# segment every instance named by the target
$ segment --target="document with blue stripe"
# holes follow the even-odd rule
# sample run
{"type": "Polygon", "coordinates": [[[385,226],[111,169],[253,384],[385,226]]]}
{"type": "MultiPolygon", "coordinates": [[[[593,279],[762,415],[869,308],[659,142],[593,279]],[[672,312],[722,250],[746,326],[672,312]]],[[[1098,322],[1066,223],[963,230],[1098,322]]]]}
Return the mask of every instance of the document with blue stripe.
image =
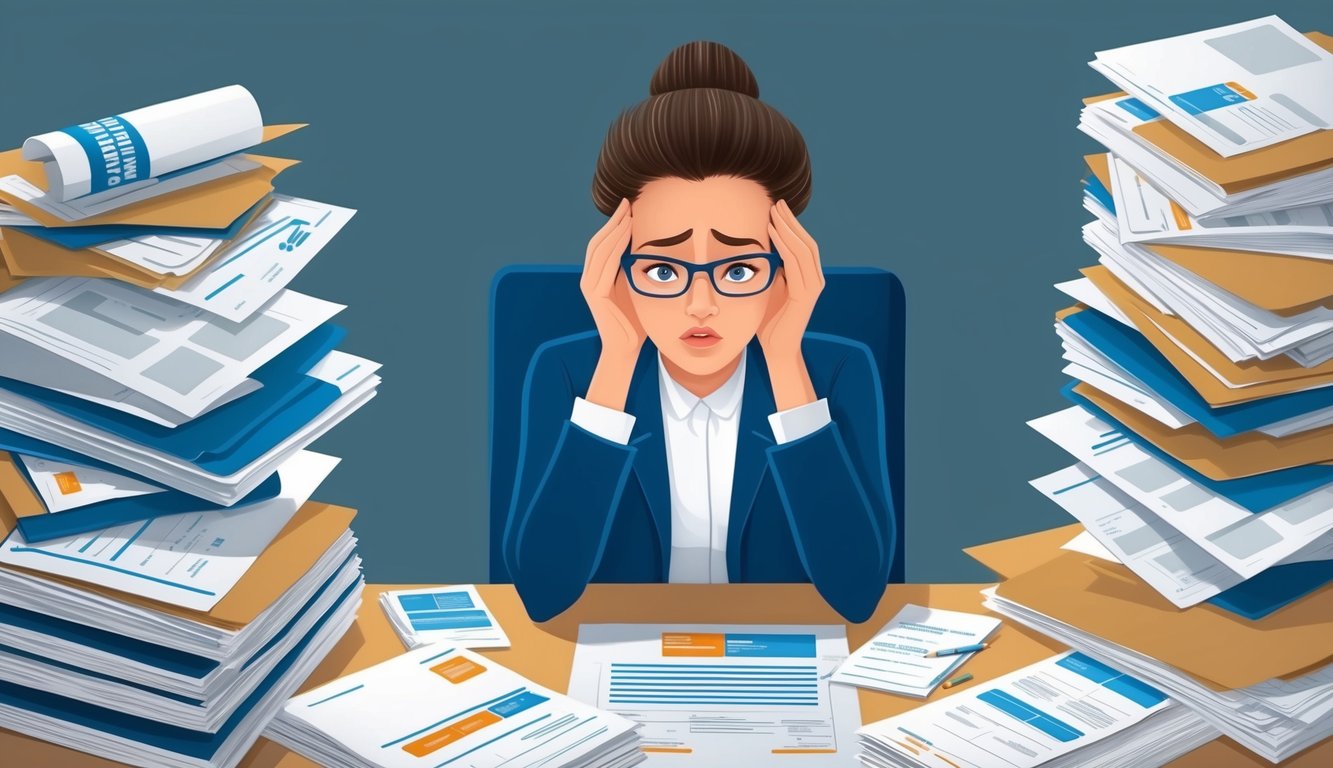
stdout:
{"type": "Polygon", "coordinates": [[[783,765],[831,768],[855,764],[854,733],[861,721],[856,689],[828,684],[836,668],[849,656],[844,626],[603,624],[581,626],[572,667],[569,696],[641,723],[642,750],[648,755],[647,766],[714,766],[783,765]]]}
{"type": "Polygon", "coordinates": [[[1154,687],[1076,652],[1066,652],[982,685],[978,685],[897,716],[868,725],[858,732],[866,747],[865,762],[871,765],[964,768],[987,766],[1030,768],[1040,765],[1125,765],[1134,763],[1105,760],[1113,746],[1108,742],[1122,732],[1121,745],[1133,738],[1127,731],[1160,714],[1156,735],[1175,737],[1204,728],[1198,716],[1182,708],[1154,687]],[[1159,730],[1164,721],[1174,724],[1168,731],[1159,730]],[[1088,748],[1100,749],[1095,760],[1088,748]]]}
{"type": "Polygon", "coordinates": [[[292,698],[266,731],[267,737],[325,766],[379,766],[383,768],[468,768],[503,765],[508,768],[608,765],[631,765],[637,757],[636,723],[611,713],[597,710],[534,683],[491,660],[464,649],[437,645],[425,646],[292,698]]]}
{"type": "Polygon", "coordinates": [[[833,682],[915,697],[927,697],[975,652],[968,652],[931,656],[926,654],[980,644],[990,640],[1002,623],[995,617],[908,604],[873,638],[849,657],[833,676],[833,682]]]}

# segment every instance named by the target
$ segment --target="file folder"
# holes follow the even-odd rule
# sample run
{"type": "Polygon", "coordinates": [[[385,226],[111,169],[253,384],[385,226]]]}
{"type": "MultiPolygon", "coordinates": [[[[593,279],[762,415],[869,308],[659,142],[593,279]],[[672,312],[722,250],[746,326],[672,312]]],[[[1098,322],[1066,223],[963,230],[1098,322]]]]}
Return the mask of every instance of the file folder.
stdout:
{"type": "Polygon", "coordinates": [[[1333,466],[1321,464],[1294,467],[1255,476],[1225,480],[1214,480],[1203,475],[1130,430],[1077,391],[1071,381],[1062,390],[1062,395],[1118,430],[1139,447],[1170,466],[1174,470],[1198,485],[1254,513],[1262,512],[1297,498],[1333,482],[1333,466]]]}
{"type": "Polygon", "coordinates": [[[1333,405],[1333,386],[1213,408],[1143,335],[1092,309],[1079,308],[1069,313],[1060,313],[1061,321],[1104,354],[1218,437],[1230,437],[1333,405]]]}
{"type": "Polygon", "coordinates": [[[1087,383],[1079,383],[1073,390],[1135,433],[1185,465],[1214,480],[1225,480],[1258,475],[1279,470],[1308,465],[1333,463],[1333,426],[1313,429],[1280,439],[1258,432],[1247,433],[1226,439],[1218,438],[1195,423],[1179,429],[1173,429],[1103,393],[1087,383]]]}
{"type": "MultiPolygon", "coordinates": [[[[131,522],[170,515],[229,508],[178,491],[170,490],[130,498],[112,499],[52,514],[46,510],[20,463],[0,451],[0,492],[15,510],[18,530],[29,543],[36,543],[111,527],[131,522]]],[[[239,507],[275,498],[281,491],[280,476],[275,472],[253,491],[232,506],[239,507]]]]}
{"type": "MultiPolygon", "coordinates": [[[[22,382],[0,378],[0,388],[29,399],[45,407],[93,427],[185,460],[213,474],[228,475],[238,471],[306,424],[341,396],[338,387],[305,374],[345,336],[345,330],[328,322],[314,330],[251,375],[264,385],[258,390],[219,407],[175,428],[167,427],[89,401],[22,382]]],[[[23,452],[0,439],[0,447],[23,452]]]]}
{"type": "MultiPolygon", "coordinates": [[[[256,155],[244,155],[247,159],[260,163],[262,167],[128,205],[122,208],[75,221],[67,221],[12,195],[0,192],[0,200],[45,227],[78,227],[111,224],[224,228],[274,189],[271,182],[279,174],[300,161],[256,155]]],[[[0,176],[17,175],[37,187],[45,188],[45,172],[41,162],[22,160],[20,148],[0,153],[0,176]]],[[[269,141],[301,128],[303,124],[265,126],[263,141],[269,141]]]]}
{"type": "Polygon", "coordinates": [[[240,215],[226,227],[218,228],[196,227],[170,227],[115,224],[59,228],[21,226],[5,227],[4,232],[17,231],[70,250],[85,249],[116,241],[151,235],[221,239],[232,239],[262,208],[262,201],[240,215]]]}

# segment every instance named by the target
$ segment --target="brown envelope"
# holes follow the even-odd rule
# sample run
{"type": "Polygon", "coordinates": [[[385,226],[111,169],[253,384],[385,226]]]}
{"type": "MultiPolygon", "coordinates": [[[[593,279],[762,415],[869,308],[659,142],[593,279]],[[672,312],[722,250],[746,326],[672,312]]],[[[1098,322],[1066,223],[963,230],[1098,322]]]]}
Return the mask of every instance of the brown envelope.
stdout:
{"type": "MultiPolygon", "coordinates": [[[[1333,306],[1333,261],[1274,254],[1162,244],[1145,244],[1148,250],[1192,272],[1207,281],[1262,309],[1282,315],[1292,315],[1320,306],[1333,306]]],[[[1085,155],[1086,164],[1106,188],[1110,189],[1108,154],[1085,155]]]]}
{"type": "MultiPolygon", "coordinates": [[[[132,284],[149,290],[160,287],[169,290],[176,290],[223,256],[226,250],[225,245],[188,274],[177,276],[163,275],[123,260],[98,248],[68,249],[47,240],[10,228],[0,228],[0,256],[11,275],[22,277],[60,276],[73,277],[109,278],[132,284]]],[[[247,226],[267,207],[268,201],[260,201],[243,225],[247,226]]]]}
{"type": "MultiPolygon", "coordinates": [[[[1333,130],[1323,130],[1301,136],[1275,145],[1225,159],[1167,119],[1134,127],[1134,132],[1161,151],[1218,185],[1228,194],[1263,186],[1280,180],[1333,166],[1333,130]]],[[[1317,32],[1309,32],[1307,37],[1321,47],[1333,52],[1333,37],[1317,32]]],[[[1094,97],[1084,101],[1091,102],[1122,95],[1123,93],[1094,97]]]]}
{"type": "Polygon", "coordinates": [[[1189,467],[1212,479],[1225,480],[1251,476],[1288,468],[1319,463],[1333,464],[1333,426],[1307,431],[1284,438],[1274,438],[1259,432],[1250,432],[1226,439],[1218,439],[1197,423],[1173,430],[1085,383],[1079,383],[1074,390],[1085,397],[1136,434],[1189,467]]]}
{"type": "Polygon", "coordinates": [[[17,518],[46,514],[47,510],[40,497],[27,481],[21,469],[16,463],[16,459],[8,452],[0,451],[0,495],[17,518]]]}
{"type": "MultiPolygon", "coordinates": [[[[224,228],[271,191],[273,177],[300,161],[256,155],[245,155],[249,159],[259,163],[262,167],[135,203],[113,211],[72,222],[63,220],[12,195],[0,191],[0,201],[11,205],[43,226],[54,227],[71,227],[116,224],[224,228]]],[[[16,174],[40,188],[46,187],[43,163],[22,160],[20,148],[0,153],[0,177],[16,174]]],[[[301,128],[303,124],[265,126],[263,141],[268,141],[301,128]]]]}
{"type": "Polygon", "coordinates": [[[1080,523],[1065,526],[965,548],[964,552],[1004,579],[1009,579],[1052,559],[1062,551],[1060,547],[1081,533],[1084,529],[1080,523]]]}
{"type": "MultiPolygon", "coordinates": [[[[208,612],[195,611],[129,594],[100,585],[52,575],[4,564],[0,566],[89,591],[113,599],[163,613],[230,629],[239,629],[252,621],[304,575],[347,529],[356,513],[353,509],[312,501],[303,505],[232,590],[208,612]]],[[[4,496],[0,496],[0,537],[7,535],[16,527],[16,515],[4,496]]]]}
{"type": "Polygon", "coordinates": [[[1307,369],[1284,355],[1269,359],[1234,363],[1182,319],[1161,313],[1129,289],[1104,267],[1099,266],[1081,270],[1111,302],[1128,316],[1136,327],[1211,406],[1228,405],[1333,384],[1333,360],[1307,369]],[[1226,378],[1224,383],[1212,371],[1226,378]],[[1195,356],[1208,366],[1200,364],[1195,356]]]}
{"type": "MultiPolygon", "coordinates": [[[[22,283],[22,278],[17,278],[10,274],[5,264],[3,259],[0,259],[0,294],[22,283]]],[[[2,241],[0,241],[0,248],[2,248],[2,241]]]]}
{"type": "Polygon", "coordinates": [[[1333,662],[1333,588],[1326,587],[1258,621],[1250,621],[1206,603],[1181,611],[1122,565],[1063,550],[1053,558],[999,585],[998,595],[1104,639],[1180,669],[1217,691],[1245,688],[1273,678],[1288,678],[1306,674],[1333,662]]]}

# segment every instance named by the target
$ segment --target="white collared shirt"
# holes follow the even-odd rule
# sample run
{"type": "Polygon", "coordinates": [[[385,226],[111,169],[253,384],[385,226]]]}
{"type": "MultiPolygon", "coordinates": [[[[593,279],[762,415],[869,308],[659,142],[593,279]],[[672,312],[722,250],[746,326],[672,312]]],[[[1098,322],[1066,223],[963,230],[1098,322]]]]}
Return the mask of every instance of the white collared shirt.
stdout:
{"type": "MultiPolygon", "coordinates": [[[[668,580],[673,583],[724,583],[728,581],[726,556],[732,491],[746,366],[744,354],[734,374],[717,390],[701,399],[670,378],[659,355],[659,386],[671,497],[671,536],[668,580]]],[[[572,423],[606,440],[627,445],[636,417],[576,397],[571,416],[572,423]]],[[[800,439],[826,426],[831,421],[826,398],[767,416],[776,441],[780,444],[800,439]]]]}

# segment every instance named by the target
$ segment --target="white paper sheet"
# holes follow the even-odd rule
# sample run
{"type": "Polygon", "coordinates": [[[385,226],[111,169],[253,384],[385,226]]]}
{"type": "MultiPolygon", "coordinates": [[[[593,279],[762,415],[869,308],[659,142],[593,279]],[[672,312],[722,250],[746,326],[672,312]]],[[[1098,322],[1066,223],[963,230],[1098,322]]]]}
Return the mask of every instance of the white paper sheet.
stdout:
{"type": "Polygon", "coordinates": [[[927,653],[986,642],[999,628],[1002,621],[994,617],[908,604],[866,644],[854,652],[833,675],[832,682],[918,697],[927,696],[950,677],[952,673],[973,656],[974,652],[943,656],[929,657],[927,653]]]}
{"type": "Polygon", "coordinates": [[[861,720],[855,688],[829,685],[829,677],[848,655],[844,626],[603,624],[581,626],[569,686],[570,697],[643,723],[641,733],[648,766],[678,765],[685,755],[690,766],[725,768],[754,765],[781,765],[843,768],[854,764],[854,732],[861,720]]]}
{"type": "Polygon", "coordinates": [[[163,492],[163,488],[103,469],[23,455],[17,455],[49,513],[56,513],[114,499],[128,498],[163,492]]]}
{"type": "Polygon", "coordinates": [[[487,606],[474,585],[455,585],[406,590],[389,590],[380,594],[381,606],[394,629],[407,648],[411,649],[434,643],[441,643],[471,649],[494,648],[509,648],[510,642],[499,622],[487,606]]]}

